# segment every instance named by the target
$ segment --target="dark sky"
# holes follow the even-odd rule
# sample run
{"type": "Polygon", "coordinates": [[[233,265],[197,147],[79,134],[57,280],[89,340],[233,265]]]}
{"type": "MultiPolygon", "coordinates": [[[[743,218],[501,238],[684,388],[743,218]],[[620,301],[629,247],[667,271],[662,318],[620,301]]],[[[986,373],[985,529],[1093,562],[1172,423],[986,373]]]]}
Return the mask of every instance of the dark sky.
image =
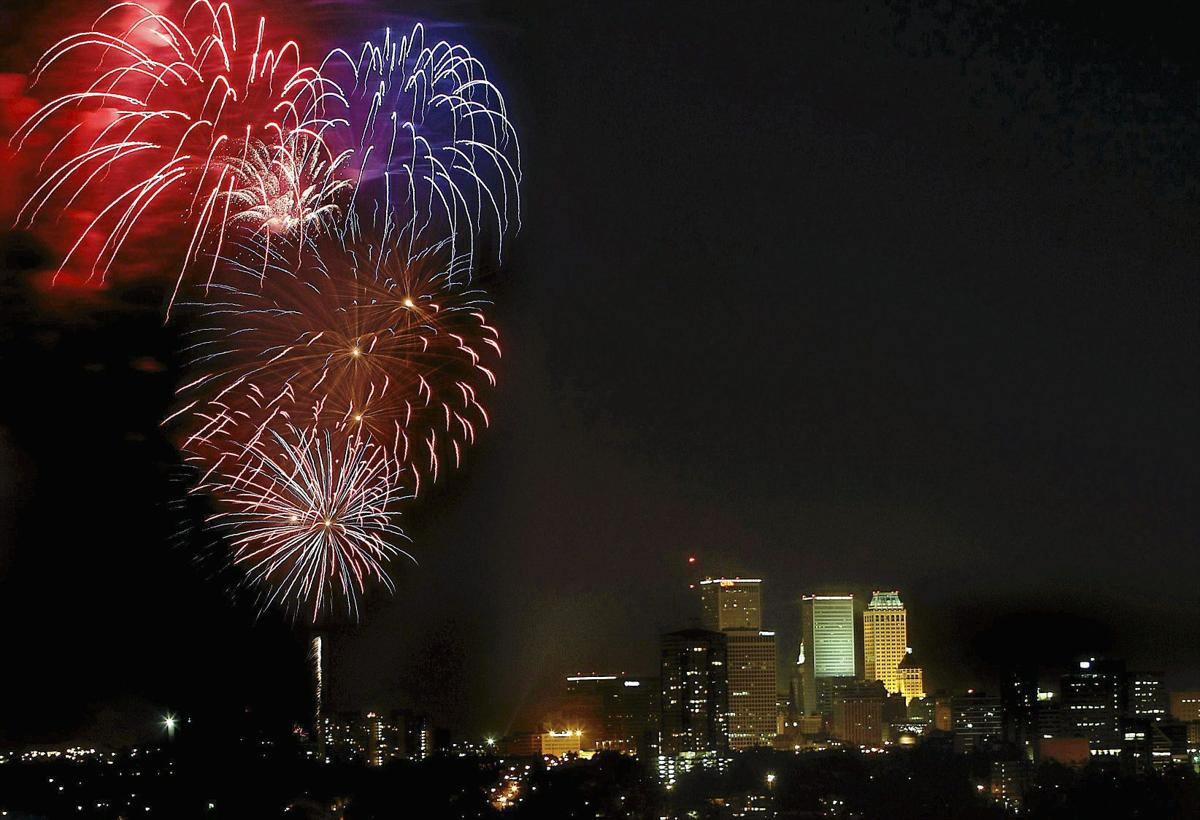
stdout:
{"type": "MultiPolygon", "coordinates": [[[[985,683],[1007,662],[1035,660],[1051,671],[1081,652],[1121,654],[1139,666],[1166,670],[1173,684],[1200,686],[1198,514],[1198,72],[1180,3],[1138,4],[1118,13],[1092,3],[878,3],[521,3],[413,5],[405,11],[456,21],[506,91],[525,157],[524,226],[500,270],[485,275],[506,349],[492,425],[461,470],[405,517],[421,566],[396,566],[397,595],[371,597],[359,625],[330,628],[329,696],[334,707],[423,706],[459,730],[500,732],[528,721],[546,687],[574,670],[654,672],[659,632],[690,624],[687,555],[698,555],[700,571],[765,577],[768,619],[788,655],[797,640],[799,595],[812,589],[898,587],[910,608],[910,639],[926,663],[929,688],[985,683]]],[[[117,308],[32,309],[26,278],[38,255],[12,234],[6,239],[0,424],[0,620],[5,626],[0,742],[135,734],[157,709],[302,711],[302,631],[227,598],[191,545],[166,545],[183,516],[163,505],[172,490],[171,449],[155,431],[177,375],[155,292],[122,292],[117,308]]],[[[5,71],[24,47],[19,20],[9,26],[5,71]]]]}

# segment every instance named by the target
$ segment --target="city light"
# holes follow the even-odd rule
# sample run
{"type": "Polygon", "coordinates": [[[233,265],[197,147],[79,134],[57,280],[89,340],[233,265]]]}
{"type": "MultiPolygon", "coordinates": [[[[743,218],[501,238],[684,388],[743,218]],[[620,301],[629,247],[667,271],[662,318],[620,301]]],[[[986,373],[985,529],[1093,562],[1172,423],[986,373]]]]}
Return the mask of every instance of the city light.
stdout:
{"type": "Polygon", "coordinates": [[[398,3],[254,0],[10,0],[0,61],[0,269],[0,350],[11,394],[0,422],[0,602],[10,621],[0,715],[0,817],[650,818],[666,819],[1200,817],[1200,660],[1195,637],[1195,354],[1197,74],[1189,30],[1171,10],[1036,3],[754,3],[698,12],[643,2],[632,14],[600,4],[494,3],[421,21],[398,3]],[[551,139],[518,140],[523,122],[551,139]]]}

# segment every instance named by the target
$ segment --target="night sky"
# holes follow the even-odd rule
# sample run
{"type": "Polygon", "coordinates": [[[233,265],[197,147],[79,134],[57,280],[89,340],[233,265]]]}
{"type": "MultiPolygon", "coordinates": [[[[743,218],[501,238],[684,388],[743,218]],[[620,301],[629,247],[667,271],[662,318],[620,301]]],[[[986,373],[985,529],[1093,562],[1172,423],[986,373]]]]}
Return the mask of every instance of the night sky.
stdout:
{"type": "MultiPolygon", "coordinates": [[[[523,142],[523,228],[498,269],[482,272],[506,349],[490,428],[459,470],[404,516],[420,566],[396,564],[397,594],[370,596],[359,624],[329,623],[331,708],[418,706],[460,732],[503,732],[537,719],[539,698],[569,671],[656,673],[658,633],[692,624],[687,584],[697,573],[763,576],[768,619],[788,657],[796,644],[802,592],[899,588],[910,610],[910,640],[925,664],[927,689],[989,684],[1006,663],[1038,662],[1051,673],[1083,652],[1119,654],[1138,667],[1166,670],[1169,684],[1200,686],[1198,311],[1200,90],[1194,44],[1174,2],[1110,13],[1091,3],[981,3],[950,13],[942,3],[534,3],[410,4],[405,12],[453,22],[501,85],[523,142]]],[[[248,709],[293,720],[305,714],[304,628],[225,593],[222,575],[194,538],[171,540],[197,513],[173,507],[181,475],[157,427],[178,377],[175,330],[164,326],[157,287],[118,288],[96,299],[38,295],[29,278],[48,262],[28,235],[4,236],[0,359],[6,388],[0,407],[0,743],[135,739],[164,708],[217,718],[248,709]]],[[[5,9],[2,71],[22,71],[46,44],[36,18],[5,9]]]]}

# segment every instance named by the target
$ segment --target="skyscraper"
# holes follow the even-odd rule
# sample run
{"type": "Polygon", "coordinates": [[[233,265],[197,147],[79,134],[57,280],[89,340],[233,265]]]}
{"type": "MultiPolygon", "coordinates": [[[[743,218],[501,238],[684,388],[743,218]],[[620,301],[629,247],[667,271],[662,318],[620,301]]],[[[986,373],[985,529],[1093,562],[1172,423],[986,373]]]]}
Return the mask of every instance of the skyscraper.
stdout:
{"type": "Polygon", "coordinates": [[[1003,737],[1002,705],[1000,696],[991,696],[973,691],[969,691],[962,695],[957,695],[951,699],[952,721],[955,750],[961,753],[969,753],[987,745],[999,742],[1003,737]]]}
{"type": "Polygon", "coordinates": [[[382,766],[392,760],[401,758],[422,759],[432,754],[435,748],[435,732],[428,717],[405,710],[395,710],[386,715],[379,712],[342,712],[322,717],[326,761],[365,763],[372,766],[382,766]]]}
{"type": "Polygon", "coordinates": [[[905,658],[908,645],[907,638],[907,613],[897,591],[875,591],[863,615],[863,635],[864,677],[868,680],[878,680],[883,682],[889,694],[900,693],[902,688],[899,666],[905,658]]]}
{"type": "Polygon", "coordinates": [[[1005,740],[1016,747],[1020,755],[1026,759],[1032,759],[1036,754],[1036,741],[1040,735],[1038,731],[1038,678],[1036,668],[1026,665],[1007,672],[1001,684],[1001,701],[1005,740]]]}
{"type": "Polygon", "coordinates": [[[777,658],[775,633],[749,629],[726,629],[728,662],[729,747],[736,750],[773,744],[777,729],[777,658]]]}
{"type": "Polygon", "coordinates": [[[721,578],[705,578],[699,585],[702,610],[702,624],[705,629],[718,632],[733,629],[762,630],[761,579],[721,578]]]}
{"type": "Polygon", "coordinates": [[[721,754],[728,750],[727,640],[725,633],[691,629],[665,634],[662,639],[661,658],[661,755],[666,756],[708,754],[721,754]]]}
{"type": "Polygon", "coordinates": [[[1154,672],[1131,672],[1127,677],[1128,709],[1130,716],[1147,718],[1155,722],[1160,722],[1169,715],[1169,700],[1162,673],[1154,672]]]}
{"type": "Polygon", "coordinates": [[[659,682],[657,678],[641,678],[613,675],[574,675],[566,678],[565,691],[555,711],[546,716],[545,725],[555,730],[580,732],[581,748],[589,750],[606,750],[647,752],[649,746],[657,746],[659,682]]]}
{"type": "Polygon", "coordinates": [[[885,738],[886,723],[883,717],[884,704],[887,693],[880,681],[850,680],[839,678],[844,683],[834,684],[832,696],[832,714],[831,735],[847,743],[866,746],[880,746],[885,738]]]}
{"type": "Polygon", "coordinates": [[[822,695],[828,687],[829,680],[835,678],[852,678],[856,675],[855,661],[854,599],[852,595],[807,595],[802,597],[801,614],[801,640],[797,664],[800,669],[805,713],[821,712],[828,720],[832,717],[832,701],[822,695]]]}
{"type": "Polygon", "coordinates": [[[776,734],[777,656],[775,633],[762,630],[762,580],[755,578],[707,578],[699,583],[702,621],[706,630],[725,633],[727,640],[729,724],[729,746],[734,749],[772,745],[776,734]]]}
{"type": "Polygon", "coordinates": [[[1089,659],[1080,662],[1077,670],[1061,677],[1061,697],[1068,731],[1075,736],[1088,738],[1093,754],[1120,754],[1120,722],[1126,708],[1125,666],[1122,661],[1089,659]]]}

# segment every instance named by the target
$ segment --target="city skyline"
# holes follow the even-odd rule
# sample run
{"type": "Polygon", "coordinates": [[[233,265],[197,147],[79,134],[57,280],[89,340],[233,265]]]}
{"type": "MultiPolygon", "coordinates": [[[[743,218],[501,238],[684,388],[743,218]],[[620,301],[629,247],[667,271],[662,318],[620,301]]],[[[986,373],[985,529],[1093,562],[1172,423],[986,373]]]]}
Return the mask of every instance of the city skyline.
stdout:
{"type": "MultiPolygon", "coordinates": [[[[1197,494],[1196,257],[1195,54],[1170,10],[1099,16],[1082,7],[955,8],[942,19],[924,3],[796,4],[792,7],[618,3],[602,6],[413,3],[403,11],[461,33],[503,87],[523,148],[522,228],[478,279],[496,303],[487,313],[504,338],[504,362],[485,434],[402,521],[421,563],[392,565],[396,591],[365,596],[359,618],[318,624],[327,639],[327,709],[418,708],[463,735],[515,727],[572,671],[653,675],[663,633],[693,626],[677,618],[701,576],[766,579],[762,615],[783,664],[800,643],[799,597],[832,588],[866,602],[874,590],[900,589],[926,689],[996,686],[1016,660],[1061,674],[1082,657],[1122,657],[1132,670],[1161,670],[1174,689],[1200,687],[1200,646],[1162,626],[1194,622],[1197,494]]],[[[16,397],[0,410],[0,618],[11,625],[4,662],[18,671],[0,708],[0,745],[131,739],[165,712],[307,715],[309,632],[237,590],[191,527],[206,510],[179,508],[179,463],[159,425],[183,379],[180,328],[162,322],[175,269],[117,273],[107,291],[47,289],[52,260],[36,235],[8,229],[26,171],[5,159],[1,355],[16,397]]],[[[70,3],[8,3],[0,53],[6,129],[17,128],[25,80],[70,3]]],[[[353,19],[306,18],[306,5],[276,19],[351,39],[391,14],[366,4],[353,19]]]]}
{"type": "MultiPolygon", "coordinates": [[[[661,665],[650,675],[595,670],[565,675],[566,688],[539,705],[538,718],[486,736],[513,755],[614,751],[657,759],[711,752],[730,754],[756,747],[773,748],[799,727],[799,736],[822,734],[870,746],[870,739],[888,741],[888,722],[903,725],[906,710],[913,725],[955,734],[955,748],[967,753],[1002,739],[1033,747],[1039,737],[1090,738],[1094,754],[1120,755],[1118,729],[1125,717],[1175,721],[1200,727],[1200,688],[1168,691],[1162,673],[1129,671],[1124,659],[1085,657],[1062,667],[1036,667],[1020,661],[996,679],[959,687],[927,683],[907,646],[891,688],[878,670],[872,674],[866,635],[871,615],[908,615],[899,590],[875,590],[862,609],[854,607],[854,596],[827,589],[823,594],[801,595],[801,621],[814,617],[803,609],[821,602],[832,608],[817,620],[834,624],[832,672],[855,671],[845,675],[824,675],[827,685],[805,699],[802,664],[775,656],[775,632],[749,628],[748,624],[762,625],[760,614],[770,579],[708,576],[688,586],[692,594],[677,620],[707,625],[683,628],[661,635],[661,665]],[[663,753],[656,733],[647,735],[649,722],[662,719],[676,728],[663,753]],[[839,654],[846,644],[843,620],[863,627],[855,636],[850,663],[839,654]],[[1051,724],[1036,716],[1052,699],[1058,708],[1051,724]],[[769,679],[761,703],[750,699],[756,681],[769,679]],[[1103,698],[1092,694],[1097,678],[1106,682],[1103,698]],[[689,672],[684,658],[698,658],[699,666],[689,672]],[[884,709],[891,696],[899,697],[901,703],[884,709]],[[724,617],[726,629],[710,629],[724,617]],[[771,669],[766,676],[745,669],[771,669]],[[905,681],[906,666],[917,673],[905,681]],[[688,723],[698,715],[702,729],[688,723]],[[740,656],[735,644],[744,641],[740,656]]],[[[673,781],[680,771],[672,763],[659,774],[673,781]]],[[[371,726],[374,713],[359,713],[364,726],[371,726]]]]}
{"type": "MultiPolygon", "coordinates": [[[[804,696],[803,658],[776,667],[774,631],[762,631],[760,613],[770,579],[706,578],[694,585],[678,620],[720,621],[722,611],[732,620],[721,630],[685,628],[662,635],[658,677],[617,674],[570,674],[562,678],[562,697],[542,705],[544,718],[528,730],[455,737],[418,710],[380,707],[369,710],[330,710],[323,707],[324,642],[314,638],[312,692],[317,711],[309,727],[300,722],[292,728],[307,745],[306,757],[341,766],[385,767],[399,761],[421,761],[450,752],[530,758],[587,759],[602,752],[634,756],[654,769],[667,788],[698,766],[721,771],[740,753],[751,749],[809,751],[845,746],[872,749],[951,741],[955,754],[1000,756],[992,766],[992,798],[1008,807],[1021,806],[1032,765],[1049,759],[1079,769],[1088,759],[1120,759],[1123,771],[1147,771],[1200,760],[1200,707],[1200,689],[1168,689],[1162,673],[1133,669],[1121,658],[1085,657],[1063,672],[1021,664],[1008,671],[997,687],[952,690],[936,685],[911,698],[899,678],[872,664],[870,638],[850,644],[859,655],[846,665],[844,622],[860,621],[863,635],[892,639],[908,609],[899,590],[876,590],[862,608],[853,607],[853,595],[802,594],[799,617],[825,649],[814,699],[804,696]],[[735,697],[753,694],[759,679],[767,680],[764,703],[735,697]]],[[[156,724],[170,742],[178,731],[194,732],[192,717],[170,713],[156,724]]],[[[48,755],[83,760],[109,753],[92,747],[50,751],[48,755]]],[[[0,749],[0,764],[35,759],[0,749]]]]}

